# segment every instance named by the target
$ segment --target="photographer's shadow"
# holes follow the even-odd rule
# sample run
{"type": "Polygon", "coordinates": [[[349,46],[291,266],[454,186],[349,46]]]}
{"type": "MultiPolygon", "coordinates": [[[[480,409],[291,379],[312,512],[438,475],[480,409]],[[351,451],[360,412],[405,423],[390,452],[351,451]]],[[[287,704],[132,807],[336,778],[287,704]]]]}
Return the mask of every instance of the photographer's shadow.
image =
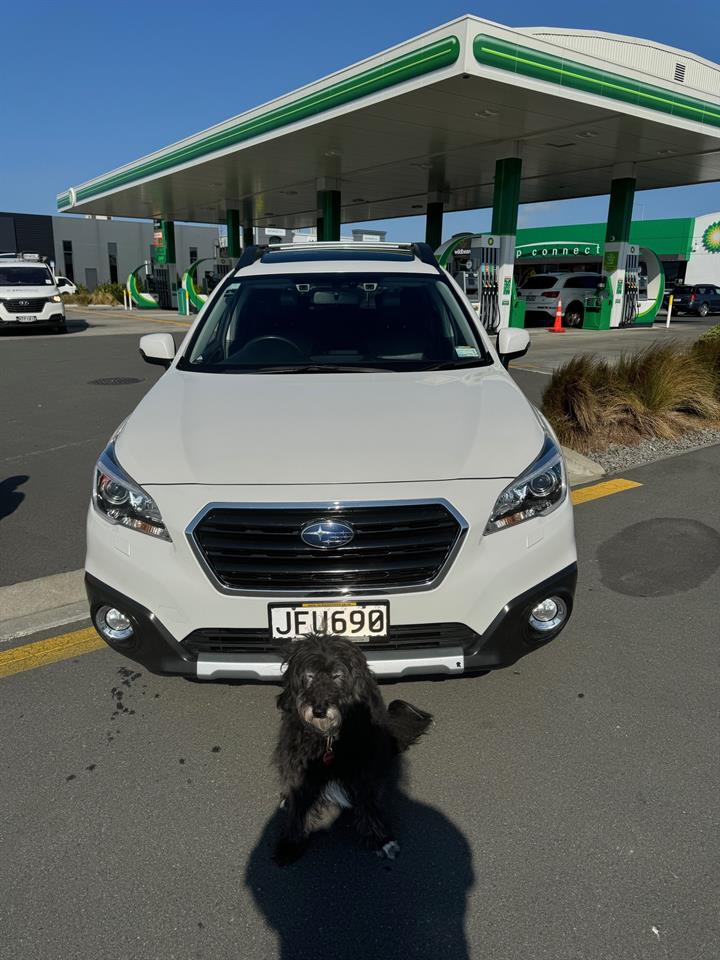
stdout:
{"type": "Polygon", "coordinates": [[[268,822],[251,855],[244,879],[263,917],[280,938],[280,960],[368,960],[375,957],[390,960],[469,960],[465,933],[466,898],[474,880],[470,847],[462,834],[441,812],[398,793],[388,811],[401,847],[400,857],[394,861],[382,860],[362,846],[347,813],[328,829],[314,834],[304,858],[282,870],[270,859],[281,827],[283,814],[280,810],[268,822]]]}

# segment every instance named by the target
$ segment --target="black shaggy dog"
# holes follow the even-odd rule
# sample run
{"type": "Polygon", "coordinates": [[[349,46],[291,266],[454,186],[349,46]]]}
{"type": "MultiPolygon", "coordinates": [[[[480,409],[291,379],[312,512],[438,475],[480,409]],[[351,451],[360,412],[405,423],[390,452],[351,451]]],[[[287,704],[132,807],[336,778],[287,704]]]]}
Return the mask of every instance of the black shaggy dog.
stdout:
{"type": "Polygon", "coordinates": [[[314,635],[293,643],[287,662],[283,690],[277,699],[282,718],[274,759],[280,773],[283,802],[287,816],[284,833],[276,847],[274,859],[283,866],[301,857],[307,843],[309,819],[322,806],[330,803],[352,810],[358,832],[379,855],[394,859],[400,849],[385,823],[381,805],[387,788],[399,774],[399,755],[432,726],[432,716],[398,699],[386,706],[361,649],[345,639],[314,635]]]}

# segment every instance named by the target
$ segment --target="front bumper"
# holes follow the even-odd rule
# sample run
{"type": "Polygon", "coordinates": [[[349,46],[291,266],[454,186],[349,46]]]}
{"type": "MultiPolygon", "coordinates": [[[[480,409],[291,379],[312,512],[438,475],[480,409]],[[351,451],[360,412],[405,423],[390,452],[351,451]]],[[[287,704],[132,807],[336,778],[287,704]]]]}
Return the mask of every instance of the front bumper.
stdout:
{"type": "Polygon", "coordinates": [[[0,303],[0,330],[13,329],[23,329],[41,326],[46,327],[57,327],[65,324],[64,307],[60,304],[53,304],[52,307],[47,306],[41,312],[27,314],[33,319],[18,321],[19,314],[6,310],[0,303]]]}
{"type": "MultiPolygon", "coordinates": [[[[392,627],[386,641],[362,645],[372,671],[380,678],[398,678],[421,675],[460,675],[509,665],[556,637],[568,622],[572,610],[578,567],[573,563],[505,604],[487,628],[480,634],[463,623],[413,624],[392,627]],[[568,616],[560,627],[548,634],[536,633],[528,623],[529,611],[540,601],[550,595],[560,596],[567,604],[568,616]]],[[[234,629],[228,628],[194,630],[181,640],[176,639],[153,612],[86,573],[86,588],[93,618],[101,606],[117,607],[131,619],[135,633],[130,640],[110,644],[115,649],[153,673],[182,675],[204,679],[235,678],[249,680],[280,681],[285,650],[271,639],[268,627],[234,629]]]]}

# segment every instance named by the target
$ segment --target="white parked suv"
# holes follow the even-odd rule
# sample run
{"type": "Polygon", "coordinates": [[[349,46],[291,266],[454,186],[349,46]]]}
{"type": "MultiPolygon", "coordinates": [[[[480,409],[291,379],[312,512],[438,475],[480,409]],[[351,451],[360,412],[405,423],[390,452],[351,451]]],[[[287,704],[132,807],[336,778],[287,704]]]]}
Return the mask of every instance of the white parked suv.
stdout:
{"type": "Polygon", "coordinates": [[[65,311],[60,292],[71,292],[65,288],[70,283],[63,278],[56,278],[46,261],[37,254],[0,255],[0,330],[32,326],[48,327],[58,332],[65,332],[65,311]]]}
{"type": "Polygon", "coordinates": [[[289,642],[310,632],[329,632],[359,642],[377,676],[460,674],[508,664],[558,635],[571,613],[577,572],[572,510],[561,452],[548,424],[514,383],[504,367],[529,346],[526,330],[502,329],[494,345],[469,303],[426,245],[316,244],[249,249],[209,298],[178,351],[169,333],[150,334],[139,341],[144,358],[168,369],[115,434],[98,460],[87,527],[86,583],[94,625],[111,646],[152,671],[201,678],[278,679],[289,642]]]}
{"type": "Polygon", "coordinates": [[[600,273],[558,273],[538,274],[528,278],[518,290],[518,294],[526,303],[526,316],[534,312],[542,313],[549,318],[555,318],[558,302],[562,305],[564,324],[569,327],[581,327],[584,319],[586,298],[597,296],[605,289],[605,280],[600,273]]]}

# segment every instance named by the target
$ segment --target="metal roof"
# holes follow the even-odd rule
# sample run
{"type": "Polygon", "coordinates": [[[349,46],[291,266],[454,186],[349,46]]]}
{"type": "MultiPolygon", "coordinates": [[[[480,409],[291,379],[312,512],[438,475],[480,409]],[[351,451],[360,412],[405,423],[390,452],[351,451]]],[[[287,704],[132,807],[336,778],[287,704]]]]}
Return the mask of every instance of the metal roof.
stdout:
{"type": "MultiPolygon", "coordinates": [[[[515,154],[523,158],[522,203],[608,193],[612,176],[636,176],[638,190],[720,180],[720,94],[675,80],[663,58],[628,56],[629,44],[661,48],[641,40],[598,34],[599,46],[568,39],[592,33],[532,28],[520,31],[467,15],[232,119],[63,192],[57,199],[61,211],[206,222],[222,222],[228,208],[240,209],[242,222],[263,226],[300,227],[315,223],[318,186],[341,189],[344,224],[423,213],[427,199],[443,199],[447,212],[491,206],[495,160],[515,154]],[[608,58],[610,49],[622,50],[626,62],[608,58]]],[[[679,52],[664,47],[665,56],[674,64],[679,52]]],[[[708,70],[720,68],[687,53],[708,70]]]]}

